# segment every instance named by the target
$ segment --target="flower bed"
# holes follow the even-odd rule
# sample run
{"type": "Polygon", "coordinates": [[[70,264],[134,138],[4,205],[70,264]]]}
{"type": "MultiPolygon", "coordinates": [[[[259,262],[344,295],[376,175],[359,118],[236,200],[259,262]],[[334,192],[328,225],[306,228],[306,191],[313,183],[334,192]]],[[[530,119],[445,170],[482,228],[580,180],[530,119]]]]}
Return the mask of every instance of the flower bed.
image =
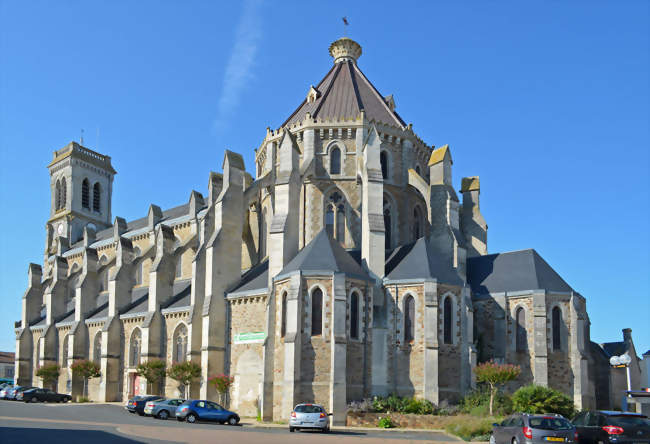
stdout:
{"type": "Polygon", "coordinates": [[[372,427],[376,427],[380,418],[389,416],[396,427],[406,428],[444,429],[446,425],[450,423],[456,417],[448,416],[424,415],[411,414],[389,413],[348,412],[346,422],[346,426],[372,427]]]}

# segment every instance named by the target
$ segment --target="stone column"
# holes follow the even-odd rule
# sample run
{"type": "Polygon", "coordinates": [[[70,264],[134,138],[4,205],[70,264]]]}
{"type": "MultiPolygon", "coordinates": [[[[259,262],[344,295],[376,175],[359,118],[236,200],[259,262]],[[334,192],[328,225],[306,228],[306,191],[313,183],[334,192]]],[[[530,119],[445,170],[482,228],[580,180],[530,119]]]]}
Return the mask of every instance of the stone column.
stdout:
{"type": "Polygon", "coordinates": [[[573,377],[573,394],[574,404],[577,409],[585,409],[594,408],[589,391],[588,362],[585,347],[588,338],[585,338],[586,310],[584,299],[572,291],[570,303],[570,323],[572,331],[569,336],[570,342],[568,351],[572,369],[573,377]]]}
{"type": "Polygon", "coordinates": [[[243,159],[239,154],[226,150],[223,166],[223,188],[213,207],[214,230],[206,244],[205,296],[202,309],[201,372],[200,398],[213,399],[217,397],[216,390],[207,384],[208,377],[225,371],[227,326],[227,310],[224,292],[241,279],[243,216],[244,207],[243,190],[243,175],[245,169],[243,159]]]}
{"type": "Polygon", "coordinates": [[[440,400],[439,395],[439,350],[438,333],[439,329],[438,322],[438,309],[437,282],[433,281],[424,281],[424,340],[425,344],[424,375],[424,397],[437,406],[440,400]]]}
{"type": "MultiPolygon", "coordinates": [[[[296,272],[290,278],[290,282],[287,294],[286,305],[286,328],[284,342],[284,356],[283,375],[282,400],[282,412],[281,417],[289,415],[295,405],[299,403],[301,367],[300,365],[301,359],[302,335],[301,331],[302,325],[302,287],[301,283],[302,279],[300,272],[296,272]]],[[[268,416],[268,412],[264,411],[265,416],[268,416]]],[[[272,360],[268,361],[272,364],[272,360]]]]}
{"type": "Polygon", "coordinates": [[[460,302],[460,311],[461,315],[460,322],[460,330],[461,334],[460,341],[460,349],[461,353],[460,360],[461,369],[460,388],[461,397],[465,394],[471,385],[472,373],[471,361],[472,345],[472,305],[470,291],[469,287],[465,287],[461,289],[460,302]]]}
{"type": "MultiPolygon", "coordinates": [[[[120,391],[123,375],[124,359],[122,345],[122,325],[119,319],[119,315],[131,302],[131,291],[135,282],[132,263],[133,255],[133,247],[130,239],[122,237],[123,229],[115,226],[114,238],[117,243],[116,250],[116,263],[114,272],[109,275],[108,290],[109,290],[108,315],[101,332],[101,378],[99,386],[99,401],[104,402],[121,400],[122,395],[120,391]]],[[[121,219],[122,218],[116,218],[116,222],[121,219]]]]}
{"type": "Polygon", "coordinates": [[[15,380],[18,385],[32,385],[32,371],[33,347],[35,347],[29,324],[40,317],[40,309],[43,299],[43,288],[41,283],[42,277],[42,269],[40,265],[30,263],[28,267],[28,286],[23,296],[22,303],[21,325],[16,338],[15,373],[15,380]]]}
{"type": "MultiPolygon", "coordinates": [[[[39,360],[38,365],[42,366],[56,363],[58,355],[58,333],[54,323],[59,321],[65,313],[68,279],[68,268],[67,261],[62,257],[57,255],[54,260],[52,271],[52,281],[44,295],[44,300],[46,307],[46,325],[41,336],[43,345],[39,352],[39,360]]],[[[43,382],[37,377],[37,382],[39,387],[43,387],[43,382]]]]}
{"type": "Polygon", "coordinates": [[[467,244],[467,253],[469,257],[473,257],[487,254],[487,224],[480,210],[480,182],[478,176],[463,178],[461,190],[463,197],[460,225],[467,244]]]}
{"type": "Polygon", "coordinates": [[[373,124],[363,146],[362,189],[362,262],[364,267],[378,283],[384,276],[385,272],[385,231],[383,215],[383,179],[380,160],[381,139],[376,128],[373,124]]]}
{"type": "Polygon", "coordinates": [[[494,359],[503,363],[506,361],[506,344],[508,343],[507,336],[507,321],[508,317],[506,315],[508,311],[507,307],[506,294],[505,292],[492,294],[492,298],[495,300],[493,318],[493,341],[494,359]]]}
{"type": "Polygon", "coordinates": [[[341,273],[335,273],[333,276],[332,289],[333,287],[333,300],[331,328],[331,349],[330,356],[331,360],[330,381],[330,409],[333,414],[332,425],[346,425],[347,389],[347,328],[347,299],[345,283],[345,275],[341,273]]]}
{"type": "Polygon", "coordinates": [[[546,292],[543,290],[539,290],[533,293],[533,347],[534,365],[533,372],[535,385],[548,386],[548,357],[547,334],[547,327],[546,292]]]}

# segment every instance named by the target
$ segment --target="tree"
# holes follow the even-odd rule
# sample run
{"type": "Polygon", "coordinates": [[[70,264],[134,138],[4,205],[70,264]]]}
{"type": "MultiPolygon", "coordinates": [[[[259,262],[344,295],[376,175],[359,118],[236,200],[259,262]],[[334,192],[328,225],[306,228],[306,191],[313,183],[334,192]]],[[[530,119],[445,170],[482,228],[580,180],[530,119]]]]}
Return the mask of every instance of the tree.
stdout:
{"type": "Polygon", "coordinates": [[[184,361],[172,365],[167,371],[167,375],[178,382],[183,388],[183,397],[187,398],[187,392],[186,394],[187,387],[191,382],[193,380],[200,377],[201,373],[201,367],[200,365],[190,361],[184,361]]]}
{"type": "Polygon", "coordinates": [[[222,373],[218,375],[212,377],[208,379],[208,383],[214,386],[217,391],[220,395],[220,403],[223,404],[225,403],[225,396],[234,381],[234,377],[229,376],[222,373]]]}
{"type": "Polygon", "coordinates": [[[56,364],[47,364],[37,369],[36,375],[42,379],[44,386],[52,386],[54,389],[54,385],[60,374],[60,367],[56,364]]]}
{"type": "Polygon", "coordinates": [[[142,363],[137,366],[136,371],[137,375],[145,378],[152,389],[155,384],[162,380],[166,373],[166,366],[165,362],[159,359],[154,359],[146,362],[142,363]]]}
{"type": "Polygon", "coordinates": [[[71,369],[74,375],[78,376],[83,378],[84,382],[84,398],[88,397],[87,390],[88,380],[96,377],[100,377],[101,375],[100,369],[99,365],[92,361],[88,360],[77,360],[71,365],[71,369]]]}
{"type": "Polygon", "coordinates": [[[516,411],[539,414],[544,413],[558,413],[568,418],[572,417],[575,411],[573,402],[571,398],[562,392],[546,387],[535,385],[529,385],[519,388],[513,395],[513,406],[516,411]]]}
{"type": "Polygon", "coordinates": [[[490,415],[493,415],[493,408],[494,398],[498,390],[499,386],[504,384],[517,378],[521,372],[521,370],[519,366],[508,364],[500,364],[491,361],[483,363],[475,367],[476,381],[487,383],[490,387],[490,396],[489,411],[490,415]]]}

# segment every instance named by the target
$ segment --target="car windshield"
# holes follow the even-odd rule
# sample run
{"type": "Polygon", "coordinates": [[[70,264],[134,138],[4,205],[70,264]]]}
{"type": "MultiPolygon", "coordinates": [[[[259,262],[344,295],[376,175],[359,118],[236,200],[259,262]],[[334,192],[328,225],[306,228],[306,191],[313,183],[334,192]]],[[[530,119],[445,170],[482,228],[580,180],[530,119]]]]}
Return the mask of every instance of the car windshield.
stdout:
{"type": "Polygon", "coordinates": [[[300,413],[323,413],[324,411],[322,407],[315,405],[300,405],[295,408],[295,412],[300,413]]]}
{"type": "Polygon", "coordinates": [[[530,427],[533,428],[547,430],[568,430],[574,427],[567,420],[563,418],[553,417],[532,417],[529,419],[530,427]]]}
{"type": "Polygon", "coordinates": [[[650,421],[646,418],[639,416],[626,415],[624,416],[610,416],[609,419],[612,425],[623,427],[628,426],[646,426],[650,425],[650,421]]]}

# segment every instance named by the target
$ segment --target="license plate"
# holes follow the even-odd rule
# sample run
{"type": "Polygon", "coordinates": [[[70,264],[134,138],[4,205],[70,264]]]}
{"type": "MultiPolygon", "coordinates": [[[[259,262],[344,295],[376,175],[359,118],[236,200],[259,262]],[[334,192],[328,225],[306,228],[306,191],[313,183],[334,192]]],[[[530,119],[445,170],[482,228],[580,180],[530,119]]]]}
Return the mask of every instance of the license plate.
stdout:
{"type": "Polygon", "coordinates": [[[565,438],[557,437],[546,437],[546,441],[559,442],[564,442],[565,440],[565,438]]]}

